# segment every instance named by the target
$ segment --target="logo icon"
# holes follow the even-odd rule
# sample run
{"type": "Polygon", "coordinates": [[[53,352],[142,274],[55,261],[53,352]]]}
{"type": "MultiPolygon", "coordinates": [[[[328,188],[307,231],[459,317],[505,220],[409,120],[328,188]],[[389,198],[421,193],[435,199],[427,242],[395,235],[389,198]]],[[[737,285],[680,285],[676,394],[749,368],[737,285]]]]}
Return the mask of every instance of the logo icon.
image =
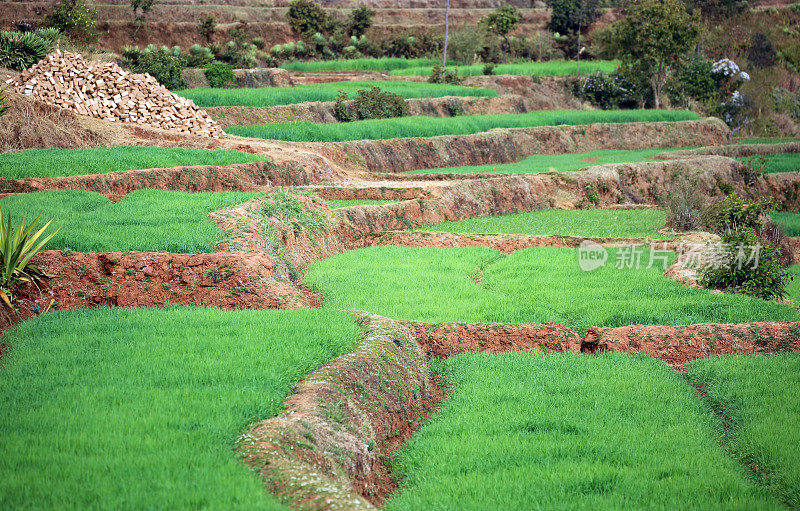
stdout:
{"type": "Polygon", "coordinates": [[[592,271],[604,266],[608,258],[608,254],[605,248],[599,244],[589,240],[583,240],[579,246],[578,251],[578,259],[579,267],[584,271],[592,271]]]}

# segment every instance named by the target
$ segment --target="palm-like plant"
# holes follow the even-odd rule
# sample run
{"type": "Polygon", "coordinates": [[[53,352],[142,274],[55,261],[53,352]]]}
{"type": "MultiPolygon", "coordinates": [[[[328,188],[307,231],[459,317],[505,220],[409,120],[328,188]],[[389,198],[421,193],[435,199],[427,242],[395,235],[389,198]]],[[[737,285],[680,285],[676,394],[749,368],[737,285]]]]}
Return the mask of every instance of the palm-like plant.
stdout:
{"type": "Polygon", "coordinates": [[[38,216],[27,226],[24,218],[16,228],[12,225],[11,215],[6,218],[0,207],[0,298],[10,308],[13,297],[12,288],[17,284],[27,282],[34,282],[48,276],[38,268],[30,264],[31,258],[43,248],[45,244],[53,238],[59,229],[45,236],[45,232],[52,222],[52,219],[35,231],[40,217],[38,216]]]}

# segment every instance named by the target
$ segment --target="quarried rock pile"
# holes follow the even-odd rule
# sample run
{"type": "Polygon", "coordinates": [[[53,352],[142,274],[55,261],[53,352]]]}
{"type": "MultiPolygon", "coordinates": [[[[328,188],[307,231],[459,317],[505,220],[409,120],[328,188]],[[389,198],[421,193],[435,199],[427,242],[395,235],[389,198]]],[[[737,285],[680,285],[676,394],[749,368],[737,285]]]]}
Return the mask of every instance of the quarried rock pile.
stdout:
{"type": "Polygon", "coordinates": [[[72,110],[80,114],[111,121],[129,122],[203,136],[218,137],[225,133],[206,112],[195,105],[193,101],[178,96],[159,84],[157,80],[148,74],[132,74],[114,63],[88,62],[79,54],[56,51],[11,81],[16,92],[33,96],[45,103],[72,110]]]}

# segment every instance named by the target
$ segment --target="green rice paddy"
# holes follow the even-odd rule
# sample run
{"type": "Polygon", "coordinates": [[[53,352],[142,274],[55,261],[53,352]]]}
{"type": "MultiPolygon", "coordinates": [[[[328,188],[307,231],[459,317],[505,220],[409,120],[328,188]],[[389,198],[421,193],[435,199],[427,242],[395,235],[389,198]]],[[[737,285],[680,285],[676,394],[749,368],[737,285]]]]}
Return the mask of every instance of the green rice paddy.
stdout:
{"type": "Polygon", "coordinates": [[[496,128],[514,128],[567,125],[580,125],[596,123],[617,123],[696,120],[700,117],[694,112],[678,110],[607,110],[603,111],[581,110],[538,111],[521,114],[481,115],[438,118],[422,116],[368,120],[345,123],[321,124],[303,121],[250,126],[233,126],[225,129],[228,133],[239,136],[277,140],[309,142],[326,142],[371,139],[385,139],[409,137],[429,137],[443,135],[463,135],[483,132],[496,128]]]}
{"type": "Polygon", "coordinates": [[[313,263],[303,282],[324,294],[326,308],[365,310],[396,319],[427,321],[542,323],[553,321],[569,326],[582,334],[591,326],[621,326],[635,324],[677,325],[708,322],[731,323],[754,321],[799,321],[800,313],[788,305],[735,294],[713,294],[705,290],[691,289],[664,276],[664,266],[673,259],[655,257],[649,269],[648,251],[640,254],[640,269],[628,269],[636,263],[633,251],[609,248],[605,267],[589,272],[580,270],[577,249],[544,247],[522,250],[508,255],[490,248],[472,247],[446,249],[387,246],[366,248],[347,252],[313,263]]]}
{"type": "Polygon", "coordinates": [[[433,98],[447,96],[493,97],[498,95],[493,89],[477,88],[455,85],[397,81],[343,81],[337,82],[289,87],[238,88],[232,89],[206,88],[184,89],[177,94],[192,100],[200,107],[238,106],[263,107],[311,102],[335,101],[340,91],[344,91],[353,99],[358,91],[377,86],[385,91],[397,94],[404,98],[433,98]]]}
{"type": "Polygon", "coordinates": [[[523,213],[472,218],[424,226],[420,230],[460,233],[490,233],[528,235],[556,235],[586,237],[617,238],[660,238],[664,236],[655,231],[665,226],[666,216],[665,211],[650,209],[622,210],[593,209],[569,210],[550,209],[523,213]]]}
{"type": "Polygon", "coordinates": [[[797,389],[800,385],[800,355],[794,353],[774,356],[728,356],[694,360],[687,366],[687,377],[697,386],[704,390],[705,400],[711,408],[722,413],[728,422],[725,427],[719,428],[725,445],[742,464],[754,471],[756,480],[772,490],[773,494],[791,509],[800,508],[800,431],[797,427],[800,422],[800,402],[797,398],[797,389]]]}
{"type": "Polygon", "coordinates": [[[62,228],[45,248],[89,252],[122,251],[161,251],[186,253],[215,252],[214,244],[222,239],[224,233],[206,215],[227,206],[244,202],[259,194],[246,192],[212,192],[196,193],[142,189],[129,193],[118,204],[95,192],[81,191],[47,191],[9,196],[0,202],[4,214],[9,214],[15,219],[26,218],[30,221],[39,214],[44,222],[53,219],[52,228],[62,228]]]}
{"type": "Polygon", "coordinates": [[[704,407],[695,391],[664,363],[648,357],[617,354],[583,355],[544,355],[529,353],[507,353],[499,355],[475,354],[453,356],[439,363],[453,390],[441,409],[402,447],[393,468],[402,481],[401,491],[384,506],[387,511],[445,509],[477,510],[566,509],[781,509],[764,489],[749,481],[743,468],[727,456],[718,443],[716,417],[704,407]]]}
{"type": "Polygon", "coordinates": [[[240,151],[147,147],[116,146],[108,148],[74,149],[34,149],[0,154],[0,177],[9,179],[30,178],[39,178],[99,174],[118,171],[200,165],[211,165],[215,166],[264,161],[265,158],[240,151]]]}
{"type": "MultiPolygon", "coordinates": [[[[565,76],[574,75],[578,70],[576,61],[553,60],[551,61],[497,64],[494,68],[492,74],[501,75],[565,76]]],[[[619,65],[619,61],[582,61],[579,66],[582,74],[597,73],[613,73],[619,65]]],[[[392,70],[389,74],[400,76],[429,76],[434,68],[430,65],[428,66],[411,67],[392,70]]],[[[476,76],[484,74],[484,64],[457,66],[458,73],[462,76],[476,76]]]]}
{"type": "Polygon", "coordinates": [[[359,330],[347,314],[330,310],[301,309],[284,311],[227,311],[199,308],[130,309],[114,307],[75,311],[54,311],[7,332],[3,340],[11,351],[2,358],[0,385],[0,509],[272,509],[286,509],[264,490],[259,477],[250,472],[234,454],[235,440],[254,422],[275,416],[282,410],[285,397],[301,378],[329,360],[353,348],[359,330]]]}

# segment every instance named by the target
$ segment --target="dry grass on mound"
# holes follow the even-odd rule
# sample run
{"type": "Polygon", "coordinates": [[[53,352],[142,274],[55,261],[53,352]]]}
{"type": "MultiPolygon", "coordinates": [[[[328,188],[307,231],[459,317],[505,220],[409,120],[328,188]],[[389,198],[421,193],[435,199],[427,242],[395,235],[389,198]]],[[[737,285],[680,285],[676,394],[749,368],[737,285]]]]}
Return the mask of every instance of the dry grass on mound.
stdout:
{"type": "Polygon", "coordinates": [[[5,115],[0,118],[0,152],[39,148],[86,148],[107,145],[111,139],[111,135],[94,127],[71,112],[35,101],[31,98],[5,90],[4,95],[7,101],[8,109],[5,115]]]}

